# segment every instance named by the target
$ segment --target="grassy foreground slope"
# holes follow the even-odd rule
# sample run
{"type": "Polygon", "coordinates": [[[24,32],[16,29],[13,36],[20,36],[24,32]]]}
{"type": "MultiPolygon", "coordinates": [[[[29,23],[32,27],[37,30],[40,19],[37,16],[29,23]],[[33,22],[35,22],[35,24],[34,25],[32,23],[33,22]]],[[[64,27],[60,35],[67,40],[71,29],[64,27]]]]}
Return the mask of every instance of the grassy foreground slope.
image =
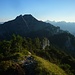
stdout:
{"type": "Polygon", "coordinates": [[[38,63],[38,65],[36,69],[37,73],[37,75],[67,75],[63,70],[56,65],[40,57],[33,55],[35,56],[33,56],[38,63]]]}

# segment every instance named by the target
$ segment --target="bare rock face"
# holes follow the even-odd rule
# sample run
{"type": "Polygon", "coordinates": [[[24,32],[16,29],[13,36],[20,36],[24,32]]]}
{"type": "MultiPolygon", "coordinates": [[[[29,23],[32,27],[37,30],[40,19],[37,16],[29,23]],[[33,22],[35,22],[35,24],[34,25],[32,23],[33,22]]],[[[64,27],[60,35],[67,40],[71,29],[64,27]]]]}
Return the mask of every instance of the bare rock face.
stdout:
{"type": "Polygon", "coordinates": [[[42,48],[45,49],[47,47],[45,46],[50,46],[50,41],[46,38],[44,38],[43,41],[42,48]]]}

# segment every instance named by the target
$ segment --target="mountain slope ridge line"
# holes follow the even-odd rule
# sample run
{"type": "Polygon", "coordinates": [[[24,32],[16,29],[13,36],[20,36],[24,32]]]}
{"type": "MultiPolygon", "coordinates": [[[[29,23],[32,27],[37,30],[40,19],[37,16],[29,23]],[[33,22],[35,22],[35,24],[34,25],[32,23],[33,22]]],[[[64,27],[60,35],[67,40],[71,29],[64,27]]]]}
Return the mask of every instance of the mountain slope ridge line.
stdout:
{"type": "Polygon", "coordinates": [[[28,29],[29,29],[29,27],[26,20],[22,17],[24,16],[21,16],[28,29]]]}

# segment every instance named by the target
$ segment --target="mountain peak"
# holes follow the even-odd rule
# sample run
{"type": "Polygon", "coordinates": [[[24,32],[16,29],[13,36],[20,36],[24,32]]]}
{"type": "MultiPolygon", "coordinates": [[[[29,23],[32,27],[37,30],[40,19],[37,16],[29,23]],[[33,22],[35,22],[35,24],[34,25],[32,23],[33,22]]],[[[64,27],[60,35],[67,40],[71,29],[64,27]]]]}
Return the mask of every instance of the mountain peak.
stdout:
{"type": "Polygon", "coordinates": [[[30,16],[28,17],[34,17],[30,14],[26,14],[23,16],[28,16],[26,17],[30,16]]]}
{"type": "Polygon", "coordinates": [[[30,14],[26,14],[23,16],[24,18],[25,19],[37,20],[37,19],[30,14]]]}
{"type": "Polygon", "coordinates": [[[36,17],[35,19],[31,14],[26,14],[24,15],[20,15],[16,17],[16,20],[20,20],[21,19],[28,21],[30,20],[31,21],[37,21],[36,17]]]}
{"type": "Polygon", "coordinates": [[[34,17],[30,14],[28,14],[22,15],[22,14],[18,16],[17,15],[16,19],[22,17],[34,17]]]}

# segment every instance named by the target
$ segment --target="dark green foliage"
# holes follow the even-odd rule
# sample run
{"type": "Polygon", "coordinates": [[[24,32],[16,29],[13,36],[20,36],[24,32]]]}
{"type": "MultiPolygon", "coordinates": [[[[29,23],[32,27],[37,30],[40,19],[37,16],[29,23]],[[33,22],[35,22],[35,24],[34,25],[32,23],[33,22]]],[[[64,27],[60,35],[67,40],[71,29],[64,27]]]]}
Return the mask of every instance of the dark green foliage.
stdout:
{"type": "Polygon", "coordinates": [[[65,70],[66,73],[67,71],[68,75],[74,75],[74,73],[73,71],[75,70],[71,70],[71,66],[68,64],[62,64],[60,67],[65,70]],[[73,73],[72,73],[72,72],[73,72],[73,73]]]}
{"type": "Polygon", "coordinates": [[[15,63],[14,63],[11,61],[4,61],[0,62],[0,74],[3,75],[25,75],[24,71],[19,64],[15,63]]]}
{"type": "Polygon", "coordinates": [[[21,36],[17,35],[18,36],[13,35],[13,39],[11,41],[12,45],[11,43],[11,49],[13,50],[12,53],[15,52],[20,52],[22,49],[22,42],[23,40],[21,36]]]}
{"type": "Polygon", "coordinates": [[[55,36],[52,36],[49,38],[51,43],[56,46],[60,48],[61,49],[62,49],[68,53],[69,54],[73,56],[75,56],[74,52],[75,54],[75,38],[72,34],[65,32],[64,33],[53,35],[55,36]]]}
{"type": "MultiPolygon", "coordinates": [[[[45,49],[42,49],[42,45],[43,41],[42,40],[44,39],[34,38],[36,39],[26,38],[22,38],[21,36],[17,35],[13,35],[12,39],[10,41],[6,41],[6,40],[0,42],[0,73],[7,72],[7,73],[12,72],[12,75],[16,75],[15,74],[17,70],[16,68],[13,68],[12,64],[15,64],[15,62],[18,62],[22,60],[26,55],[27,53],[28,55],[28,51],[31,52],[31,53],[41,57],[47,60],[48,60],[53,63],[59,66],[64,70],[65,70],[65,71],[68,75],[72,75],[75,74],[75,66],[74,68],[75,63],[75,59],[71,56],[70,56],[57,47],[53,46],[50,42],[50,46],[46,46],[45,49]]],[[[33,69],[28,72],[31,73],[32,73],[36,75],[38,74],[41,75],[50,75],[46,70],[42,70],[42,69],[37,67],[36,69],[35,65],[32,65],[30,68],[32,67],[33,68],[33,69]],[[35,66],[33,67],[32,66],[35,66]],[[36,72],[33,72],[34,71],[36,72]]],[[[22,68],[23,70],[22,66],[20,67],[18,67],[22,70],[21,74],[23,72],[22,68]]],[[[25,67],[26,71],[26,75],[28,71],[25,67]]],[[[16,67],[16,65],[13,66],[16,67]]]]}
{"type": "Polygon", "coordinates": [[[34,44],[37,49],[40,49],[41,47],[41,42],[39,38],[35,38],[34,40],[34,44]]]}
{"type": "Polygon", "coordinates": [[[28,40],[27,42],[26,38],[24,38],[22,44],[23,48],[26,48],[28,51],[28,40]]]}
{"type": "Polygon", "coordinates": [[[5,41],[5,40],[1,42],[0,47],[0,54],[3,54],[1,55],[8,57],[6,56],[10,55],[11,49],[11,41],[5,41]]]}

